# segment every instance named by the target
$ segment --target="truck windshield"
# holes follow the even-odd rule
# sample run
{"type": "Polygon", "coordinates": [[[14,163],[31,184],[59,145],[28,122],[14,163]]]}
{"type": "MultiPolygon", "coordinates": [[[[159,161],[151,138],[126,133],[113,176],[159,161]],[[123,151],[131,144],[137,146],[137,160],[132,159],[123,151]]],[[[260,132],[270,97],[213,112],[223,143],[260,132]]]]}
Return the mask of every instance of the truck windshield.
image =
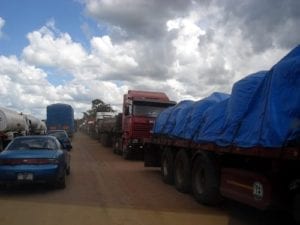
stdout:
{"type": "Polygon", "coordinates": [[[157,117],[160,112],[161,112],[169,106],[168,104],[159,104],[151,105],[148,103],[149,104],[144,104],[138,103],[133,105],[133,110],[132,112],[134,116],[140,116],[153,117],[157,117]]]}

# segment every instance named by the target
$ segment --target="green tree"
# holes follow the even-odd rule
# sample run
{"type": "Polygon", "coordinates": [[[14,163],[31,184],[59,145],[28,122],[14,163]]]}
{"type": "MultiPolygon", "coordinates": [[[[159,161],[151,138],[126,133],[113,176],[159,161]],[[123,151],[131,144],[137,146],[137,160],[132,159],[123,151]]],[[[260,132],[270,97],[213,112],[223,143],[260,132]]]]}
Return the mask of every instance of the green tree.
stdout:
{"type": "Polygon", "coordinates": [[[88,119],[91,118],[91,119],[96,117],[96,113],[99,112],[114,112],[114,111],[110,105],[103,102],[103,101],[99,99],[95,99],[93,100],[92,101],[92,105],[91,109],[86,112],[83,112],[84,116],[83,117],[84,119],[88,119]]]}
{"type": "Polygon", "coordinates": [[[92,106],[91,110],[88,111],[88,113],[89,115],[94,117],[95,116],[97,112],[114,112],[114,111],[110,105],[111,104],[107,104],[102,101],[103,100],[98,99],[94,99],[93,101],[92,99],[92,106]]]}

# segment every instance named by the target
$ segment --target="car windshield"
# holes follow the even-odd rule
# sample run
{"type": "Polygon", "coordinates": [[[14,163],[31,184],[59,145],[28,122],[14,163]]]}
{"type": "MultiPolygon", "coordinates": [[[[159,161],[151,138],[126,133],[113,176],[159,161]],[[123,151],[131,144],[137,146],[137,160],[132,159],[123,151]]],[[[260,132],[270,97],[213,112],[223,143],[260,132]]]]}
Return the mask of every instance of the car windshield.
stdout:
{"type": "Polygon", "coordinates": [[[47,134],[55,137],[60,140],[63,140],[68,138],[67,134],[63,131],[57,131],[53,132],[50,132],[47,134]]]}
{"type": "Polygon", "coordinates": [[[49,138],[26,138],[22,139],[17,139],[13,140],[11,144],[8,146],[7,150],[31,150],[40,149],[53,150],[57,149],[57,145],[56,145],[55,141],[49,138]]]}

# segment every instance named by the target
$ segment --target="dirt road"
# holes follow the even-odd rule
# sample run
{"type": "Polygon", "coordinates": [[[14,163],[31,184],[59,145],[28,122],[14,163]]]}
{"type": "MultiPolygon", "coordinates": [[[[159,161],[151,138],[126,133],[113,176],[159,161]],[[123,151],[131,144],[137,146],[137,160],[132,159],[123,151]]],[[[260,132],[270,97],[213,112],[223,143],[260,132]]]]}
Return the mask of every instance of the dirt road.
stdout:
{"type": "Polygon", "coordinates": [[[11,225],[19,224],[42,225],[58,224],[75,225],[89,225],[108,224],[121,225],[125,224],[136,225],[183,225],[187,224],[216,225],[245,225],[268,224],[279,224],[283,221],[287,222],[285,217],[278,214],[265,214],[245,206],[233,203],[227,203],[221,208],[212,208],[197,204],[191,195],[179,193],[172,186],[164,184],[161,180],[159,169],[144,168],[142,162],[124,160],[119,156],[113,154],[111,149],[102,147],[100,143],[83,134],[77,133],[73,140],[71,175],[67,179],[67,187],[63,190],[57,190],[43,186],[22,186],[8,190],[0,190],[0,224],[11,225]]]}

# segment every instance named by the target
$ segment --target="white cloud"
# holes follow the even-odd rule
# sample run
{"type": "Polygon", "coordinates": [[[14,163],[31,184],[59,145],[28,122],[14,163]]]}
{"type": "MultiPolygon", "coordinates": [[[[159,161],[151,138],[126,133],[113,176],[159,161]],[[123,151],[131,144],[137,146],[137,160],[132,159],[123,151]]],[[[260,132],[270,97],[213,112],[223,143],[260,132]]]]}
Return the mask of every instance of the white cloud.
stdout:
{"type": "Polygon", "coordinates": [[[13,56],[10,57],[0,56],[0,82],[2,86],[0,91],[1,101],[1,106],[11,108],[20,112],[31,113],[41,118],[45,118],[46,110],[47,105],[59,102],[70,104],[74,107],[76,117],[80,118],[83,112],[91,107],[91,101],[96,98],[100,98],[104,101],[113,104],[117,109],[121,109],[119,103],[123,93],[127,90],[127,86],[119,87],[112,82],[96,80],[74,80],[64,85],[60,85],[56,87],[47,81],[47,75],[43,70],[13,56]]]}
{"type": "MultiPolygon", "coordinates": [[[[99,76],[102,80],[110,80],[129,79],[130,73],[135,71],[138,66],[138,62],[136,60],[137,57],[134,43],[124,43],[121,45],[113,44],[108,36],[102,37],[93,37],[91,40],[91,48],[92,50],[90,56],[95,62],[93,67],[97,68],[99,76]]],[[[87,60],[87,64],[92,62],[87,60]]],[[[85,64],[83,67],[87,66],[85,64]]]]}
{"type": "MultiPolygon", "coordinates": [[[[51,86],[46,79],[46,74],[42,70],[30,65],[23,61],[18,60],[15,56],[8,57],[0,56],[0,82],[2,87],[0,92],[1,96],[1,105],[13,108],[20,111],[30,111],[30,109],[34,109],[44,107],[49,103],[47,96],[52,90],[51,86]]],[[[39,115],[44,114],[40,110],[39,115]]]]}
{"type": "Polygon", "coordinates": [[[260,1],[254,0],[249,3],[242,3],[234,1],[207,1],[167,0],[163,1],[133,0],[112,1],[100,0],[85,0],[84,4],[87,15],[92,17],[101,25],[105,24],[109,33],[101,36],[89,36],[90,49],[85,49],[81,43],[75,41],[68,32],[57,29],[54,20],[50,20],[40,30],[30,31],[27,36],[29,43],[23,50],[21,58],[0,56],[0,81],[5,87],[0,90],[1,98],[1,104],[14,107],[20,110],[33,110],[45,116],[45,105],[57,102],[65,102],[71,104],[75,109],[77,118],[90,107],[92,99],[98,98],[120,109],[123,94],[129,89],[160,91],[166,92],[172,100],[195,99],[203,98],[215,91],[229,92],[234,82],[250,73],[268,69],[290,50],[294,44],[300,42],[297,30],[300,26],[296,26],[300,20],[296,0],[288,0],[286,4],[282,4],[279,0],[275,0],[275,5],[281,5],[283,10],[279,12],[282,17],[276,17],[277,9],[265,10],[273,1],[266,0],[260,1]],[[53,69],[71,75],[71,80],[57,86],[50,84],[44,67],[53,69]]]}
{"type": "MultiPolygon", "coordinates": [[[[272,38],[272,36],[282,39],[288,39],[288,33],[294,30],[290,26],[297,21],[296,13],[287,21],[280,24],[291,24],[284,28],[285,34],[274,28],[268,35],[270,43],[260,51],[256,50],[254,41],[259,42],[263,30],[268,30],[271,25],[277,27],[277,24],[272,24],[272,19],[275,15],[268,13],[263,14],[264,11],[257,11],[260,1],[254,1],[248,4],[237,3],[233,1],[223,3],[217,0],[211,2],[205,1],[180,1],[164,2],[164,7],[160,6],[161,1],[137,1],[133,0],[121,1],[86,0],[86,12],[100,23],[106,23],[112,27],[118,27],[121,33],[118,37],[115,32],[111,33],[110,43],[124,43],[124,41],[134,43],[135,54],[130,55],[137,61],[138,67],[132,71],[133,76],[127,77],[121,76],[119,71],[116,76],[128,83],[132,87],[142,87],[148,89],[156,89],[160,86],[152,85],[156,81],[176,81],[177,100],[186,96],[197,98],[204,97],[214,91],[221,91],[230,92],[232,86],[235,81],[258,70],[267,70],[290,49],[283,45],[279,45],[277,39],[272,38]],[[245,34],[250,34],[253,24],[247,19],[259,14],[263,23],[258,31],[260,36],[254,37],[255,33],[246,37],[245,34]],[[243,16],[239,10],[244,8],[250,9],[243,16]],[[153,81],[140,84],[140,79],[153,81]],[[124,7],[129,4],[134,7],[124,7]]],[[[272,1],[264,0],[263,7],[271,6],[272,1]]],[[[170,82],[166,89],[169,93],[174,86],[170,82]]],[[[292,4],[284,6],[286,13],[292,4]]],[[[122,70],[122,74],[130,74],[126,70],[122,70]]],[[[295,0],[290,0],[289,3],[295,3],[295,0]]],[[[254,19],[259,23],[259,17],[254,19]]],[[[299,37],[293,39],[300,41],[299,37]]],[[[106,50],[111,53],[111,48],[106,50]]],[[[277,22],[282,20],[277,18],[277,22]]]]}
{"type": "Polygon", "coordinates": [[[55,28],[54,21],[47,22],[47,26],[42,27],[40,30],[31,32],[27,36],[29,41],[29,45],[23,49],[23,56],[26,61],[33,64],[41,66],[50,66],[62,68],[68,70],[70,70],[75,67],[83,61],[86,57],[86,53],[83,47],[78,43],[73,42],[72,39],[68,33],[61,33],[55,34],[58,32],[55,28]]]}
{"type": "Polygon", "coordinates": [[[2,30],[5,24],[5,20],[1,17],[0,18],[0,39],[3,35],[3,31],[2,30]]]}

